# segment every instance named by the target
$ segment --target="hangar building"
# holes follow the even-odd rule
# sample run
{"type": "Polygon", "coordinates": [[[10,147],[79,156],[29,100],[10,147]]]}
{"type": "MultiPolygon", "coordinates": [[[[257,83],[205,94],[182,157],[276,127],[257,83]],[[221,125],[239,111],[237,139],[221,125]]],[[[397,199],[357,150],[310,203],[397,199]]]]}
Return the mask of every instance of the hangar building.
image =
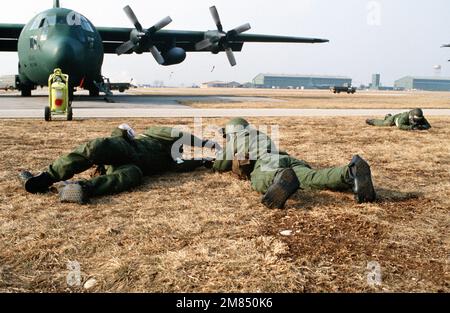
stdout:
{"type": "Polygon", "coordinates": [[[351,86],[352,82],[351,78],[340,76],[330,76],[308,75],[296,75],[274,74],[259,74],[253,79],[253,83],[256,88],[270,88],[295,89],[299,88],[312,89],[327,89],[334,86],[342,86],[346,85],[351,86]]]}
{"type": "Polygon", "coordinates": [[[450,91],[450,78],[438,77],[421,77],[407,76],[395,81],[394,85],[396,89],[414,90],[435,91],[450,91]]]}

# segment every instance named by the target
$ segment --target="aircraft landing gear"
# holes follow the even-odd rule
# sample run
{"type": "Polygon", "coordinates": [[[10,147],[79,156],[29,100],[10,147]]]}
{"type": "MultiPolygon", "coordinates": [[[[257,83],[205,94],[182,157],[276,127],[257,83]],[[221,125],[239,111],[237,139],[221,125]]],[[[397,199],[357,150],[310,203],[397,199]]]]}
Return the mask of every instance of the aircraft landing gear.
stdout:
{"type": "Polygon", "coordinates": [[[100,90],[96,87],[91,87],[93,88],[89,89],[89,97],[98,97],[100,92],[98,91],[100,90]]]}
{"type": "Polygon", "coordinates": [[[73,101],[74,97],[74,88],[70,87],[69,86],[68,95],[69,99],[69,103],[71,103],[73,101]]]}
{"type": "Polygon", "coordinates": [[[32,93],[31,95],[31,89],[27,88],[23,88],[25,89],[21,89],[21,96],[24,97],[31,97],[32,93]]]}

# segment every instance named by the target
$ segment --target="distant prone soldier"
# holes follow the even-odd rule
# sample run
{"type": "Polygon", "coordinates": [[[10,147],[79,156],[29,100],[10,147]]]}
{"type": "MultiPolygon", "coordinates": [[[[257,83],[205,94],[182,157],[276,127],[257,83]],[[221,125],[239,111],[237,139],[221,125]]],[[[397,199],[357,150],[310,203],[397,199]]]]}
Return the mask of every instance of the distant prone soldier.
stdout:
{"type": "Polygon", "coordinates": [[[143,177],[168,172],[188,172],[205,165],[210,161],[204,159],[198,160],[181,160],[183,145],[201,147],[220,148],[217,144],[211,141],[200,139],[191,134],[167,127],[150,127],[141,135],[137,136],[132,128],[125,123],[113,131],[111,137],[105,138],[98,138],[80,146],[70,153],[57,159],[48,167],[47,171],[34,175],[27,171],[20,172],[19,177],[27,191],[34,194],[48,192],[50,187],[57,190],[62,202],[67,202],[83,204],[93,197],[119,193],[138,186],[143,182],[143,177]],[[67,181],[76,175],[90,169],[96,165],[98,170],[98,175],[89,180],[67,181]]]}
{"type": "Polygon", "coordinates": [[[431,126],[424,116],[422,109],[415,109],[410,111],[394,115],[390,114],[386,115],[384,120],[370,119],[366,120],[366,124],[373,126],[380,126],[389,127],[396,126],[400,129],[409,131],[418,130],[430,130],[431,126]]]}
{"type": "Polygon", "coordinates": [[[254,190],[264,195],[261,202],[270,209],[276,208],[280,209],[284,208],[286,202],[297,190],[302,189],[345,191],[353,190],[357,203],[372,202],[376,200],[376,194],[373,186],[370,165],[356,154],[348,165],[317,170],[313,168],[304,161],[294,158],[287,153],[279,150],[268,136],[254,128],[243,118],[235,118],[228,123],[223,131],[227,138],[225,147],[217,156],[212,169],[218,172],[233,171],[240,179],[249,179],[254,190]]]}

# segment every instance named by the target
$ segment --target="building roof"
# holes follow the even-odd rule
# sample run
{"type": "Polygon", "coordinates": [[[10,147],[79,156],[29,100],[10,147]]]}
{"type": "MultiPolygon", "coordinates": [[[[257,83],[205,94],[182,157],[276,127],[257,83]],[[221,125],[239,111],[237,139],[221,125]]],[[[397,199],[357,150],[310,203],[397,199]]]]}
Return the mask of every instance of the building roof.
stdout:
{"type": "Polygon", "coordinates": [[[450,77],[435,77],[417,76],[406,76],[399,79],[397,80],[411,79],[418,80],[422,80],[439,81],[450,81],[450,77]]]}
{"type": "Polygon", "coordinates": [[[340,76],[336,75],[337,76],[325,75],[316,75],[308,74],[304,75],[300,74],[279,74],[265,73],[261,73],[256,76],[258,76],[263,75],[261,76],[280,77],[284,77],[289,78],[287,77],[306,78],[304,77],[311,78],[319,78],[338,79],[352,79],[352,78],[344,76],[340,76]]]}
{"type": "Polygon", "coordinates": [[[211,81],[202,83],[203,84],[223,84],[227,82],[221,81],[211,81]]]}
{"type": "Polygon", "coordinates": [[[205,85],[206,84],[240,84],[239,82],[233,81],[229,82],[221,81],[209,81],[211,82],[207,82],[201,83],[205,85]]]}

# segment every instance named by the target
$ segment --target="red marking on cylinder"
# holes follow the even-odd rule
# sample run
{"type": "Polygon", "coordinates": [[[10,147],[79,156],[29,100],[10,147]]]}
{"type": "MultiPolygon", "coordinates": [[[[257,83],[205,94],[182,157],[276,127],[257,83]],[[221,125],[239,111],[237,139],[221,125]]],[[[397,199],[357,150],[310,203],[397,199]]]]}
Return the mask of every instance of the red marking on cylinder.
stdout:
{"type": "Polygon", "coordinates": [[[63,103],[63,99],[55,99],[55,106],[59,106],[58,107],[62,106],[63,103]]]}

